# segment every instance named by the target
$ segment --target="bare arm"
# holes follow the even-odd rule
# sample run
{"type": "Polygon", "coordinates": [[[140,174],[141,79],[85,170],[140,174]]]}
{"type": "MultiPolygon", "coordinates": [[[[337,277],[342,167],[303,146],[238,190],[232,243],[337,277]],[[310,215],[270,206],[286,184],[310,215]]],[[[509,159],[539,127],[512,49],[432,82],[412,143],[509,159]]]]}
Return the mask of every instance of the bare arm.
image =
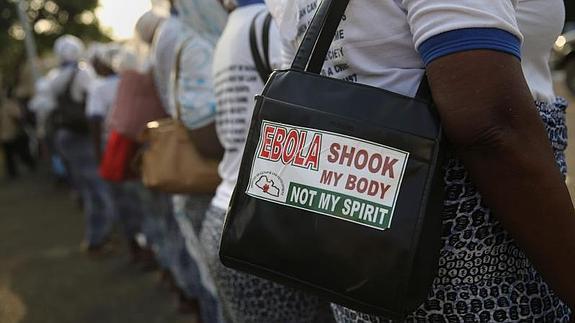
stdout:
{"type": "Polygon", "coordinates": [[[449,141],[453,144],[490,208],[516,240],[532,262],[554,289],[571,308],[575,308],[575,212],[564,180],[556,165],[548,138],[523,75],[519,60],[510,55],[493,51],[482,51],[476,50],[449,55],[434,61],[427,68],[431,87],[449,141]]]}
{"type": "Polygon", "coordinates": [[[196,146],[196,147],[202,156],[213,159],[220,160],[223,158],[223,147],[218,139],[215,124],[215,122],[213,122],[208,125],[204,127],[196,129],[190,131],[192,140],[196,146]]]}

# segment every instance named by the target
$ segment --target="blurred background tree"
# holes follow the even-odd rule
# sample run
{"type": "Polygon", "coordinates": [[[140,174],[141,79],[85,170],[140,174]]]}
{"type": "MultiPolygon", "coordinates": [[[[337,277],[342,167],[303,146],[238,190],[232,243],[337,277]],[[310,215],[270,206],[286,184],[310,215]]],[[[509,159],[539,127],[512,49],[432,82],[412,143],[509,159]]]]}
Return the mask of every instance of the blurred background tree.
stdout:
{"type": "MultiPolygon", "coordinates": [[[[39,56],[52,49],[55,39],[64,34],[73,34],[81,38],[85,41],[108,41],[109,37],[102,31],[94,11],[98,5],[98,0],[23,0],[26,11],[36,42],[39,56]]],[[[18,83],[21,76],[21,72],[27,60],[24,43],[25,32],[19,18],[17,10],[18,0],[0,0],[0,74],[2,81],[5,85],[14,85],[18,83]]]]}
{"type": "MultiPolygon", "coordinates": [[[[69,33],[77,36],[86,41],[109,41],[111,33],[103,32],[95,13],[99,0],[22,0],[26,8],[26,12],[33,32],[40,56],[51,50],[54,40],[63,34],[69,33]]],[[[27,58],[24,43],[25,31],[20,22],[16,6],[20,0],[0,0],[0,85],[15,85],[19,83],[31,83],[29,82],[20,82],[22,77],[29,77],[26,65],[27,58]]],[[[575,25],[575,0],[564,0],[566,8],[566,21],[571,23],[570,28],[575,25]]],[[[152,0],[153,5],[166,4],[166,0],[152,0]]],[[[125,0],[112,0],[116,1],[127,1],[125,0]]]]}

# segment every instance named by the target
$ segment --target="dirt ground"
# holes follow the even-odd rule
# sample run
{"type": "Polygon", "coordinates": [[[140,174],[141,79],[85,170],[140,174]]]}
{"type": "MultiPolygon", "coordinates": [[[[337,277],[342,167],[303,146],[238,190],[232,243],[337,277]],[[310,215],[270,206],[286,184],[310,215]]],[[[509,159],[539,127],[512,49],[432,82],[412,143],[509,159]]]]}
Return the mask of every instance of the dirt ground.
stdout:
{"type": "Polygon", "coordinates": [[[16,182],[0,182],[0,323],[185,323],[195,322],[194,316],[183,316],[176,314],[174,295],[159,284],[158,272],[145,272],[129,263],[126,246],[119,244],[117,252],[109,257],[99,260],[88,258],[80,249],[83,232],[83,215],[65,190],[55,188],[45,170],[36,175],[29,175],[16,182]]]}

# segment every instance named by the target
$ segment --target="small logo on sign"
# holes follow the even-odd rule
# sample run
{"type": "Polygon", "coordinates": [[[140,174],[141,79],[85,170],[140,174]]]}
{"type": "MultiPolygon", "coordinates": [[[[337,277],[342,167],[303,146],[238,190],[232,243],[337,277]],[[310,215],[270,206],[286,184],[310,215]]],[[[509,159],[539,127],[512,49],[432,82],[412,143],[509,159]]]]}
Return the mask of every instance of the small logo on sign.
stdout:
{"type": "Polygon", "coordinates": [[[272,199],[278,199],[282,198],[285,194],[285,186],[283,181],[276,173],[268,171],[264,171],[257,174],[252,178],[252,182],[251,186],[253,190],[257,191],[261,196],[266,197],[272,199]]]}
{"type": "Polygon", "coordinates": [[[273,180],[270,180],[266,175],[262,175],[256,182],[255,185],[263,191],[263,193],[276,197],[279,197],[280,193],[280,189],[276,185],[273,180]]]}

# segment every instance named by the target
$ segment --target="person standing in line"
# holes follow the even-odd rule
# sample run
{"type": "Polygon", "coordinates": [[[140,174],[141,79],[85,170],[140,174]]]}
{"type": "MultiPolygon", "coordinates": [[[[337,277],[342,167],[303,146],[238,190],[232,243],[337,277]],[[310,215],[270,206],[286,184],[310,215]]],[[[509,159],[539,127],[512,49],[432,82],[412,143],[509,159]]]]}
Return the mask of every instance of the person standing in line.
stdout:
{"type": "MultiPolygon", "coordinates": [[[[173,282],[178,294],[178,311],[182,313],[198,313],[200,308],[199,295],[197,286],[196,267],[193,259],[186,250],[185,240],[174,214],[173,195],[167,193],[146,191],[145,196],[148,203],[154,206],[151,208],[160,212],[152,222],[148,220],[148,225],[153,227],[157,232],[156,251],[160,263],[164,268],[164,276],[173,282]]],[[[158,17],[156,13],[150,11],[141,18],[136,27],[141,40],[151,45],[150,63],[159,95],[167,111],[169,111],[170,95],[168,89],[173,70],[176,51],[182,32],[186,27],[179,19],[175,5],[173,3],[170,17],[166,20],[157,24],[154,17],[158,17]]]]}
{"type": "MultiPolygon", "coordinates": [[[[177,12],[178,18],[182,24],[171,61],[178,64],[173,64],[168,88],[169,112],[175,118],[179,106],[184,125],[188,128],[190,135],[200,154],[209,159],[220,159],[223,151],[217,137],[215,129],[215,98],[211,71],[214,47],[227,19],[227,14],[216,0],[176,0],[174,4],[177,12]]],[[[193,300],[197,299],[202,321],[207,322],[221,322],[223,319],[214,284],[207,268],[198,236],[205,214],[213,195],[209,194],[177,195],[173,197],[174,217],[185,242],[180,258],[179,269],[183,274],[186,283],[183,296],[193,304],[193,300]]]]}
{"type": "Polygon", "coordinates": [[[11,97],[12,90],[8,89],[5,97],[0,99],[0,138],[4,154],[5,172],[8,179],[15,179],[19,177],[18,162],[19,158],[31,172],[36,169],[36,163],[30,151],[29,143],[29,139],[23,128],[23,118],[21,109],[17,101],[11,97]]]}
{"type": "Polygon", "coordinates": [[[98,160],[102,160],[103,150],[107,137],[106,118],[114,103],[117,93],[119,82],[119,77],[116,71],[113,67],[113,61],[119,55],[120,47],[112,44],[101,44],[96,47],[93,56],[91,60],[91,64],[98,78],[96,79],[87,96],[86,113],[90,126],[94,149],[98,160]]]}
{"type": "Polygon", "coordinates": [[[247,274],[226,268],[221,264],[218,254],[225,217],[237,179],[254,106],[253,98],[263,90],[265,80],[258,74],[250,48],[250,28],[255,18],[260,56],[269,55],[271,68],[279,67],[281,44],[278,31],[273,22],[268,31],[263,30],[267,12],[264,1],[254,0],[238,0],[234,1],[224,1],[225,8],[231,11],[228,22],[214,52],[213,74],[217,104],[216,120],[218,137],[225,149],[224,157],[219,166],[219,173],[222,180],[207,212],[200,237],[212,275],[215,280],[225,310],[231,322],[323,322],[322,314],[329,313],[329,305],[320,301],[317,297],[247,274]],[[269,53],[263,53],[262,36],[263,32],[269,32],[269,53]]]}
{"type": "MultiPolygon", "coordinates": [[[[148,218],[148,226],[156,232],[156,238],[153,247],[156,257],[162,269],[162,280],[171,284],[175,283],[174,270],[175,256],[171,256],[170,240],[174,240],[176,236],[181,238],[178,227],[173,216],[172,197],[170,194],[157,191],[145,190],[145,199],[150,209],[157,213],[148,218]]],[[[168,89],[169,82],[174,63],[174,59],[176,54],[176,47],[181,30],[185,27],[178,17],[178,13],[173,0],[170,0],[170,14],[161,25],[159,25],[154,35],[150,53],[150,58],[155,85],[163,105],[164,109],[168,109],[170,103],[168,89]]],[[[181,304],[184,311],[184,304],[181,304]]],[[[182,242],[183,238],[178,240],[182,242]]]]}
{"type": "MultiPolygon", "coordinates": [[[[212,297],[213,293],[203,287],[196,259],[186,246],[186,235],[180,224],[188,224],[180,220],[187,220],[176,214],[177,210],[172,199],[181,201],[169,194],[153,192],[145,192],[149,203],[155,204],[153,209],[161,210],[161,215],[155,218],[153,225],[158,234],[158,240],[155,248],[159,256],[160,262],[169,272],[178,291],[179,311],[183,313],[199,313],[202,320],[206,322],[216,322],[220,320],[220,312],[217,305],[217,300],[212,297]]],[[[175,60],[184,38],[189,33],[189,27],[182,21],[186,16],[179,15],[179,9],[183,6],[178,3],[172,3],[171,15],[164,23],[157,25],[157,28],[149,28],[150,24],[145,22],[151,19],[142,19],[137,28],[143,41],[152,43],[151,58],[151,66],[160,96],[168,111],[175,111],[174,104],[176,99],[173,90],[175,85],[169,83],[173,77],[175,60]]],[[[205,3],[199,2],[197,9],[201,10],[205,9],[205,3]]],[[[195,72],[182,68],[182,74],[195,72]]],[[[180,211],[180,215],[187,216],[180,211]]],[[[154,14],[149,12],[148,16],[154,14]]]]}
{"type": "Polygon", "coordinates": [[[71,35],[65,35],[56,40],[54,47],[54,51],[60,61],[60,66],[50,71],[46,78],[47,82],[50,86],[50,94],[58,105],[76,103],[70,107],[56,106],[52,113],[56,113],[60,109],[84,109],[80,111],[67,111],[76,116],[84,116],[73,120],[79,124],[70,124],[68,119],[65,126],[58,122],[54,125],[55,129],[55,148],[64,160],[75,187],[81,195],[86,219],[86,230],[85,249],[91,255],[100,255],[106,251],[104,247],[109,239],[116,216],[112,198],[108,185],[99,177],[97,156],[91,141],[89,129],[76,129],[81,127],[80,123],[87,123],[85,116],[85,103],[86,97],[95,80],[95,73],[89,65],[79,61],[84,51],[84,46],[80,39],[71,35]]]}
{"type": "MultiPolygon", "coordinates": [[[[127,69],[136,69],[138,64],[136,56],[117,44],[101,45],[96,49],[92,64],[96,72],[100,77],[90,91],[87,100],[86,112],[90,125],[94,148],[98,161],[102,161],[102,152],[105,147],[110,129],[106,124],[108,116],[116,101],[120,80],[119,73],[127,69]]],[[[137,239],[142,233],[143,207],[139,192],[141,183],[129,180],[122,182],[108,182],[116,210],[116,214],[128,244],[133,264],[148,257],[145,249],[141,246],[137,239]]],[[[151,266],[149,263],[144,266],[151,266]]]]}
{"type": "MultiPolygon", "coordinates": [[[[428,299],[407,318],[406,322],[568,322],[575,307],[575,239],[575,212],[564,181],[566,173],[565,150],[567,142],[565,119],[566,101],[555,96],[548,60],[553,42],[561,31],[564,15],[563,1],[557,0],[498,0],[487,3],[474,1],[371,0],[350,2],[331,48],[338,51],[326,60],[322,71],[323,75],[383,88],[413,97],[425,72],[445,131],[457,157],[447,162],[442,244],[438,272],[428,299]],[[379,28],[373,28],[373,22],[382,22],[379,28]]],[[[284,44],[284,64],[290,64],[319,0],[268,0],[269,7],[278,19],[284,44]]],[[[337,305],[332,305],[337,322],[391,322],[385,318],[365,314],[337,305]]]]}
{"type": "MultiPolygon", "coordinates": [[[[178,311],[182,313],[197,313],[199,306],[194,260],[187,251],[183,234],[174,215],[173,198],[172,194],[157,191],[143,190],[142,192],[144,203],[149,211],[144,224],[146,231],[154,233],[155,238],[151,243],[159,264],[162,268],[162,280],[175,287],[178,294],[178,311]]],[[[151,12],[145,14],[149,18],[142,17],[137,27],[140,37],[143,41],[151,44],[150,59],[150,67],[154,77],[154,81],[164,107],[167,111],[171,102],[168,89],[173,70],[176,53],[176,47],[180,39],[182,31],[186,28],[179,18],[175,4],[171,1],[171,13],[169,17],[154,28],[150,28],[155,13],[151,12]]]]}

